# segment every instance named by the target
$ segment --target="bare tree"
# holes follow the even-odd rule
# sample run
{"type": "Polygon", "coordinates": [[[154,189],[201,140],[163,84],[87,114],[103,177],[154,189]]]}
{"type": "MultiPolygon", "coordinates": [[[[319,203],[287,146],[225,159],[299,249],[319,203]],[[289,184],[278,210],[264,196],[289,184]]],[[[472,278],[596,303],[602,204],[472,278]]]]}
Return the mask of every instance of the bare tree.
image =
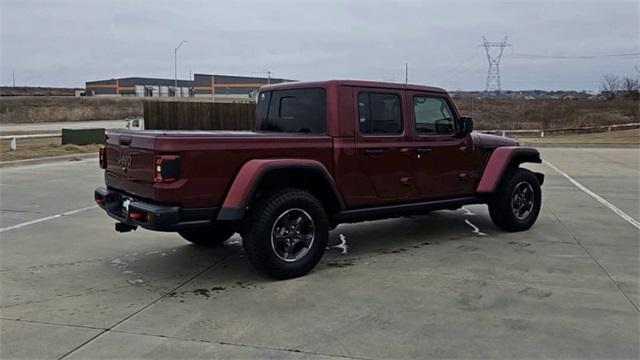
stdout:
{"type": "Polygon", "coordinates": [[[624,93],[631,94],[632,94],[640,90],[640,80],[635,78],[627,77],[625,77],[621,82],[621,89],[626,92],[624,93]]]}
{"type": "Polygon", "coordinates": [[[611,74],[603,74],[603,80],[601,84],[601,88],[602,92],[609,97],[615,97],[616,92],[621,89],[621,80],[618,76],[611,74]]]}
{"type": "Polygon", "coordinates": [[[637,78],[625,77],[622,81],[621,87],[624,92],[624,98],[632,101],[631,114],[635,122],[638,122],[640,119],[640,105],[637,103],[640,99],[640,79],[637,78]]]}

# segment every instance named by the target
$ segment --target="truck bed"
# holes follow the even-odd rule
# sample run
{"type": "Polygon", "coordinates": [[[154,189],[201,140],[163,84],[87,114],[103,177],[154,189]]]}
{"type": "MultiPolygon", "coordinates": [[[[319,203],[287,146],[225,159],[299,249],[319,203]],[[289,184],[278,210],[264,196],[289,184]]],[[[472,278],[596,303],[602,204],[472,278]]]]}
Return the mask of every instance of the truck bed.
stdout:
{"type": "Polygon", "coordinates": [[[333,141],[328,135],[279,133],[243,131],[204,131],[119,130],[106,132],[106,162],[105,181],[108,188],[124,191],[128,194],[152,202],[159,202],[195,208],[217,206],[223,201],[223,197],[232,180],[243,164],[251,159],[270,158],[297,158],[312,159],[320,162],[331,172],[333,165],[333,141]],[[180,177],[174,181],[166,183],[158,183],[154,181],[154,158],[158,155],[176,155],[180,157],[180,177]]]}

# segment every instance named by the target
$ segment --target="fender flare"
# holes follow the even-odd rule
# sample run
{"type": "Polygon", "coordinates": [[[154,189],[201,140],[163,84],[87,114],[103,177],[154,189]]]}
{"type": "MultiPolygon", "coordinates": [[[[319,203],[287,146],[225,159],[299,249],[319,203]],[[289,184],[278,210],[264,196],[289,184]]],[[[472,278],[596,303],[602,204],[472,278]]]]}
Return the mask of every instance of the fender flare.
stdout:
{"type": "Polygon", "coordinates": [[[330,185],[336,197],[341,208],[344,208],[344,204],[333,179],[329,172],[323,164],[318,161],[306,159],[255,159],[247,162],[243,165],[236,175],[226,195],[225,199],[217,216],[217,220],[222,221],[226,221],[241,220],[244,216],[247,208],[261,180],[265,175],[274,170],[287,169],[300,169],[311,170],[318,173],[319,176],[323,176],[325,181],[330,185]]]}
{"type": "MultiPolygon", "coordinates": [[[[528,162],[533,163],[543,163],[538,150],[530,147],[509,146],[507,147],[499,147],[494,150],[490,157],[484,170],[476,191],[483,194],[493,193],[496,191],[506,171],[510,166],[528,162]]],[[[544,178],[543,174],[536,173],[542,184],[544,178]]]]}

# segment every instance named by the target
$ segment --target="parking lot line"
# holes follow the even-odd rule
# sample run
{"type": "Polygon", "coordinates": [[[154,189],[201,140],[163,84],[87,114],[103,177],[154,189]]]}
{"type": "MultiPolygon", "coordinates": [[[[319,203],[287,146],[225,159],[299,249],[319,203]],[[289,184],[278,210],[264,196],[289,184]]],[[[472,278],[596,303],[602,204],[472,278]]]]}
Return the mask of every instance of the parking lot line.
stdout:
{"type": "Polygon", "coordinates": [[[85,207],[53,215],[14,225],[2,228],[0,228],[0,233],[21,228],[31,225],[51,220],[61,217],[66,216],[72,215],[80,212],[95,208],[98,206],[96,204],[91,206],[85,207]]]}
{"type": "Polygon", "coordinates": [[[543,162],[568,180],[574,185],[608,208],[612,211],[635,227],[640,230],[640,222],[639,222],[603,198],[597,194],[590,190],[567,174],[549,162],[545,160],[543,162]]]}

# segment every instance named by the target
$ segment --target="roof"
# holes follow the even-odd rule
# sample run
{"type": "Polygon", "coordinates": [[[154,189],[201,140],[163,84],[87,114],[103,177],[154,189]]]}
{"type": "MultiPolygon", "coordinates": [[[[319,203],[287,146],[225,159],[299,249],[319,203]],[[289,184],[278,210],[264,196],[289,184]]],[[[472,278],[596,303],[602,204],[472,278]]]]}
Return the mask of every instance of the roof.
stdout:
{"type": "Polygon", "coordinates": [[[194,75],[203,76],[211,76],[221,78],[227,78],[243,80],[255,80],[266,81],[268,80],[282,82],[286,81],[287,82],[293,82],[297,80],[290,79],[278,78],[270,77],[270,78],[262,76],[248,76],[236,75],[214,74],[203,74],[197,73],[193,75],[196,76],[194,75]]]}
{"type": "Polygon", "coordinates": [[[320,87],[324,88],[334,86],[348,86],[374,88],[394,89],[403,90],[409,90],[446,93],[444,89],[437,87],[426,86],[413,84],[406,84],[387,82],[381,82],[358,80],[328,80],[324,81],[291,82],[269,85],[261,87],[261,90],[275,90],[280,89],[303,88],[320,87]]]}
{"type": "MultiPolygon", "coordinates": [[[[116,80],[120,82],[140,82],[155,83],[159,84],[164,83],[174,83],[176,79],[172,78],[135,77],[123,77],[119,78],[115,78],[91,81],[85,81],[86,85],[90,85],[110,84],[115,83],[116,80]]],[[[253,82],[265,82],[269,80],[267,77],[245,76],[214,74],[207,74],[195,73],[193,79],[178,79],[177,81],[182,84],[186,84],[193,85],[197,84],[197,78],[202,77],[209,77],[238,80],[242,83],[242,81],[253,82]]],[[[291,82],[296,80],[277,78],[270,78],[271,81],[278,82],[291,82]]]]}
{"type": "MultiPolygon", "coordinates": [[[[173,85],[176,81],[175,79],[163,78],[137,77],[125,77],[123,78],[116,78],[101,80],[92,81],[88,81],[85,83],[87,87],[88,86],[106,84],[112,84],[117,81],[121,83],[135,83],[141,85],[163,85],[161,84],[173,85]]],[[[177,79],[178,84],[185,85],[189,86],[193,84],[193,80],[177,79]]]]}

